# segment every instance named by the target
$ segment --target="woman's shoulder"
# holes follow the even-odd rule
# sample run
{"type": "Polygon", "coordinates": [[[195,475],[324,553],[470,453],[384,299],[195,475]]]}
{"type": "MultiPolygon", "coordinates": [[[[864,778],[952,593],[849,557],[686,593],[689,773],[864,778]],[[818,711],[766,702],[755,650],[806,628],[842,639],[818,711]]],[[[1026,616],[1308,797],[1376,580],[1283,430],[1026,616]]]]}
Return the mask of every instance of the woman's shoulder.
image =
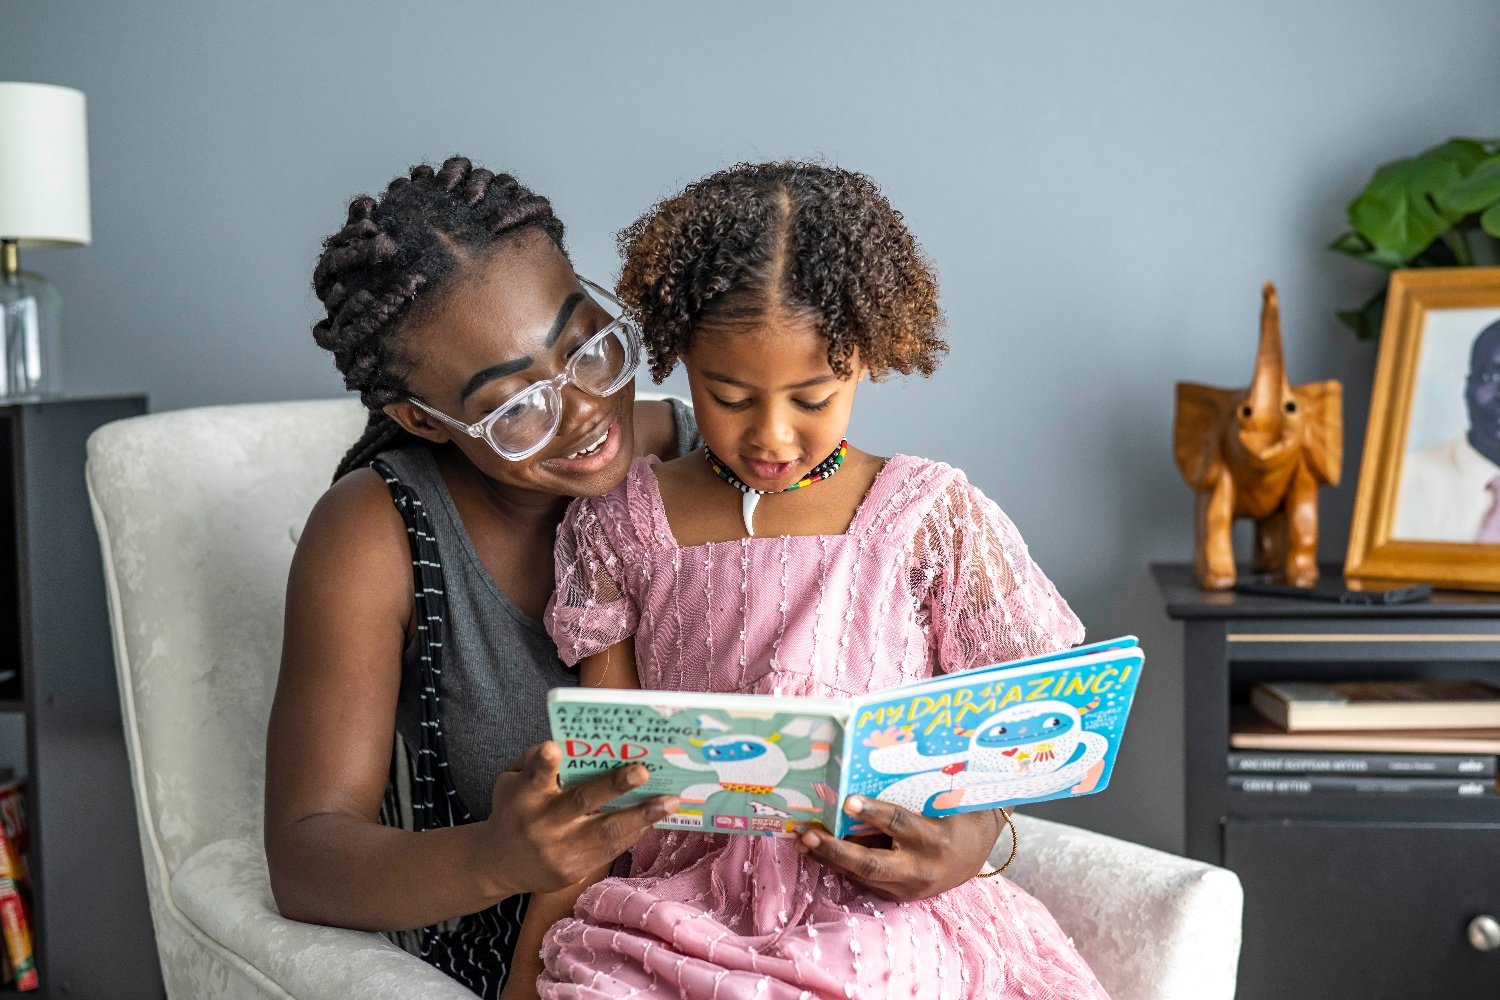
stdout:
{"type": "Polygon", "coordinates": [[[410,557],[406,529],[385,482],[375,470],[367,467],[351,471],[328,488],[315,504],[305,523],[293,531],[296,544],[291,570],[291,587],[304,593],[328,595],[334,607],[346,600],[333,594],[357,595],[356,602],[369,600],[372,607],[386,604],[404,616],[409,603],[410,557]]]}
{"type": "MultiPolygon", "coordinates": [[[[381,474],[370,466],[348,472],[329,487],[315,503],[304,524],[294,531],[298,553],[311,546],[336,549],[391,548],[404,556],[407,548],[405,525],[393,502],[389,487],[381,474]]],[[[357,558],[359,553],[349,552],[349,558],[357,558]]]]}

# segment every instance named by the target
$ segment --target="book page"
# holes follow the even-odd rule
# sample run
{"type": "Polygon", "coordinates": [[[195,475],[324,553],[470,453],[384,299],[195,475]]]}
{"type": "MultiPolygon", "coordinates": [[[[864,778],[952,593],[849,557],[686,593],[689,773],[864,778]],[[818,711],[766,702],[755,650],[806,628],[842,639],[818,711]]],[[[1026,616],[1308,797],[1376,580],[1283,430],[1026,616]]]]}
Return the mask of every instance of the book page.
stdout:
{"type": "Polygon", "coordinates": [[[548,698],[553,734],[563,749],[561,780],[568,787],[628,763],[641,763],[651,774],[646,784],[610,804],[609,809],[625,808],[648,797],[671,794],[681,798],[679,811],[656,825],[660,828],[722,833],[793,836],[812,826],[832,827],[837,809],[837,757],[848,707],[825,700],[660,692],[558,689],[548,698]]]}
{"type": "MultiPolygon", "coordinates": [[[[1067,655],[947,676],[913,690],[907,687],[860,699],[846,735],[845,792],[882,799],[932,817],[1092,793],[1106,786],[1144,659],[1137,645],[1102,644],[1067,655]]],[[[838,835],[853,831],[848,817],[841,817],[838,835]]]]}

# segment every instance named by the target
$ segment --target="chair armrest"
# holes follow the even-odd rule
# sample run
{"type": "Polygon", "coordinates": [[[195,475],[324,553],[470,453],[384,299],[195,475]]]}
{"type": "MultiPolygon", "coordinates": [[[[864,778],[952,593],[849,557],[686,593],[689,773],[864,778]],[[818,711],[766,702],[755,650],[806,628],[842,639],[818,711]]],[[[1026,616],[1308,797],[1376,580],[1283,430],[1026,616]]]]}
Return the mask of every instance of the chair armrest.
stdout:
{"type": "Polygon", "coordinates": [[[206,945],[271,995],[316,1000],[474,1000],[474,994],[433,967],[402,950],[378,934],[304,923],[283,918],[274,907],[263,848],[255,839],[227,839],[205,846],[181,865],[171,878],[171,899],[206,945]]]}
{"type": "MultiPolygon", "coordinates": [[[[1237,876],[1230,871],[1089,831],[1033,817],[1016,816],[1021,851],[1007,877],[1046,905],[1062,929],[1068,934],[1114,1000],[1231,1000],[1234,994],[1241,935],[1243,892],[1237,876]]],[[[1009,852],[1009,836],[1003,833],[992,861],[1002,864],[1009,852]]]]}

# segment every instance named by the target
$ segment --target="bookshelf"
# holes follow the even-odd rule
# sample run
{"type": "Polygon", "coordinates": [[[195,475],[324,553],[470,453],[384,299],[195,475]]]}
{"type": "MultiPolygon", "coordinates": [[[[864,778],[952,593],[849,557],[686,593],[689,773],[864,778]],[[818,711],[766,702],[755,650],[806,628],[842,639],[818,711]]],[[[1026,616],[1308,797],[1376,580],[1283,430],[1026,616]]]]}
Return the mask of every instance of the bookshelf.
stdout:
{"type": "Polygon", "coordinates": [[[87,434],[106,422],[146,412],[144,396],[0,401],[0,672],[15,671],[0,684],[0,763],[26,778],[35,943],[40,990],[23,995],[48,998],[103,996],[160,1000],[163,990],[146,894],[142,858],[122,732],[100,557],[83,477],[87,434]]]}
{"type": "Polygon", "coordinates": [[[1195,586],[1187,565],[1159,564],[1151,567],[1170,617],[1183,623],[1186,853],[1238,872],[1245,889],[1244,939],[1239,974],[1239,1000],[1315,997],[1337,1000],[1382,996],[1493,997],[1500,978],[1500,949],[1483,950],[1482,917],[1500,920],[1500,799],[1395,795],[1272,795],[1230,791],[1227,786],[1230,714],[1247,705],[1250,687],[1262,681],[1473,677],[1500,683],[1500,595],[1438,591],[1428,603],[1390,606],[1349,606],[1287,598],[1202,592],[1195,586]]]}

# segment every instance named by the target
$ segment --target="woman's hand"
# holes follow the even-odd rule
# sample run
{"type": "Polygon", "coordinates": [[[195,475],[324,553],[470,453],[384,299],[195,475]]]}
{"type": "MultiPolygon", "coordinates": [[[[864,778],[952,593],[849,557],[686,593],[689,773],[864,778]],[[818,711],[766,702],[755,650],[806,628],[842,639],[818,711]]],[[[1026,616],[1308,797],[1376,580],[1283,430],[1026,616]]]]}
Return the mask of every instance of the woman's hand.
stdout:
{"type": "Polygon", "coordinates": [[[881,833],[853,841],[837,839],[824,830],[806,831],[797,841],[799,848],[886,898],[904,902],[922,899],[947,891],[977,874],[989,855],[1003,825],[996,810],[983,810],[936,819],[919,815],[897,805],[853,795],[845,801],[845,812],[875,826],[881,833]]]}
{"type": "Polygon", "coordinates": [[[599,814],[600,807],[646,782],[649,773],[640,764],[623,767],[567,790],[557,783],[562,750],[550,740],[526,750],[496,781],[492,796],[492,811],[481,838],[483,857],[476,859],[481,871],[492,871],[500,894],[556,891],[572,885],[628,850],[650,826],[676,811],[678,799],[661,796],[620,811],[599,814]]]}

